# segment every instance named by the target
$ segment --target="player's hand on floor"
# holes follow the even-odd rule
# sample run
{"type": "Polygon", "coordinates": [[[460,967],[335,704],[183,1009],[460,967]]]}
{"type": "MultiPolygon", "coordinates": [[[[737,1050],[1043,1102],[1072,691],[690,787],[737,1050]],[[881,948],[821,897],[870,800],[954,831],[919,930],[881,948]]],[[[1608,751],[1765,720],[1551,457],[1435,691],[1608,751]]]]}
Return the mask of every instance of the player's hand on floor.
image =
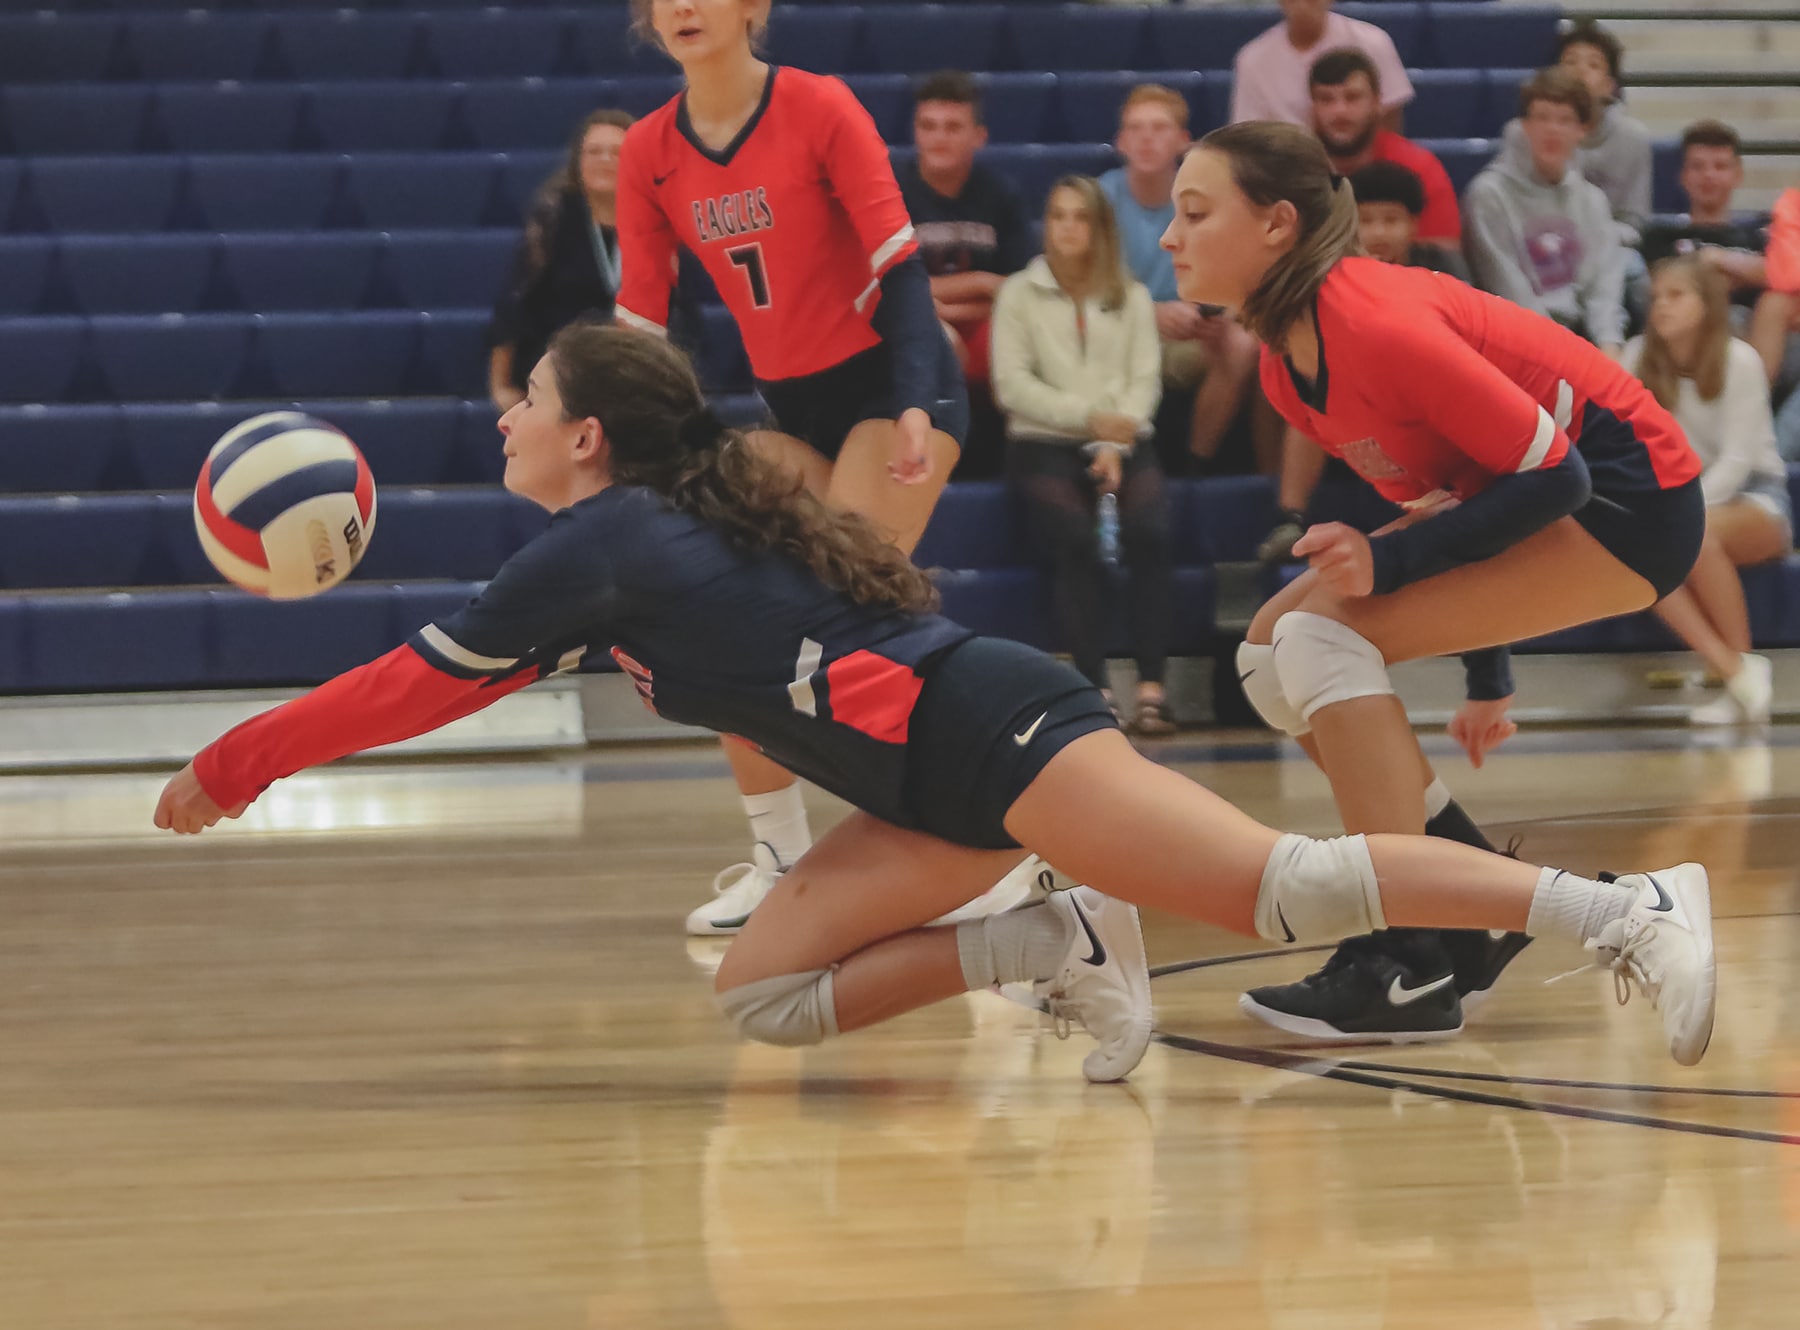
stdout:
{"type": "Polygon", "coordinates": [[[1517,733],[1517,725],[1508,716],[1512,699],[1508,697],[1493,701],[1466,700],[1447,727],[1450,735],[1464,750],[1474,768],[1480,769],[1487,754],[1517,733]]]}
{"type": "Polygon", "coordinates": [[[158,803],[154,819],[156,827],[182,834],[196,834],[214,825],[223,818],[238,818],[245,810],[248,804],[241,804],[228,811],[220,808],[201,786],[191,762],[168,781],[158,803]]]}
{"type": "Polygon", "coordinates": [[[929,414],[920,407],[905,410],[897,420],[897,446],[895,456],[889,463],[888,470],[893,479],[904,485],[915,485],[923,483],[931,477],[932,465],[928,443],[931,426],[929,414]]]}
{"type": "Polygon", "coordinates": [[[1310,527],[1293,547],[1292,553],[1295,557],[1304,558],[1326,587],[1342,596],[1357,597],[1369,595],[1373,589],[1373,562],[1368,537],[1343,523],[1324,523],[1310,527]]]}

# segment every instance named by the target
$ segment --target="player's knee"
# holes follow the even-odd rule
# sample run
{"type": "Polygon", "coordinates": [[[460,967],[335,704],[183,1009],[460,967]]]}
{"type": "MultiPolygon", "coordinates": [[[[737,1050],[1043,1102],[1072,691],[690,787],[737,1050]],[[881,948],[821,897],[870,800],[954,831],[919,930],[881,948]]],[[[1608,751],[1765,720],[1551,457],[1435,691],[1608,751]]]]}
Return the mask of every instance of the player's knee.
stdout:
{"type": "Polygon", "coordinates": [[[1278,840],[1266,863],[1255,908],[1255,926],[1260,936],[1276,942],[1321,942],[1363,934],[1386,926],[1378,883],[1364,836],[1356,835],[1321,840],[1288,833],[1278,840]]]}
{"type": "Polygon", "coordinates": [[[1245,696],[1257,713],[1270,727],[1296,737],[1308,733],[1310,728],[1303,716],[1288,701],[1274,663],[1274,646],[1255,644],[1247,641],[1239,646],[1236,660],[1238,676],[1245,696]]]}
{"type": "Polygon", "coordinates": [[[789,1047],[814,1045],[838,1033],[832,988],[832,970],[822,969],[758,980],[716,992],[715,999],[719,1009],[743,1036],[758,1042],[789,1047]]]}
{"type": "Polygon", "coordinates": [[[1274,647],[1278,649],[1277,670],[1287,700],[1306,722],[1322,707],[1362,697],[1392,695],[1394,691],[1381,650],[1355,630],[1334,618],[1298,609],[1281,615],[1274,625],[1272,635],[1274,647]]]}

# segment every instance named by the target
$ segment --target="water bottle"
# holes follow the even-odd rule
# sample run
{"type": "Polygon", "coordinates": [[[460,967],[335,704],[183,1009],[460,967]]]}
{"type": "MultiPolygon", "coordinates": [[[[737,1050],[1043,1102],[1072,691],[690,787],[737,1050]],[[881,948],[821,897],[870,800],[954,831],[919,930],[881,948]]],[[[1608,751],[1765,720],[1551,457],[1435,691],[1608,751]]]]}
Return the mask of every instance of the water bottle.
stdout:
{"type": "Polygon", "coordinates": [[[1120,530],[1117,494],[1107,492],[1099,495],[1097,506],[1097,533],[1099,554],[1103,562],[1110,567],[1116,567],[1120,561],[1120,530]]]}

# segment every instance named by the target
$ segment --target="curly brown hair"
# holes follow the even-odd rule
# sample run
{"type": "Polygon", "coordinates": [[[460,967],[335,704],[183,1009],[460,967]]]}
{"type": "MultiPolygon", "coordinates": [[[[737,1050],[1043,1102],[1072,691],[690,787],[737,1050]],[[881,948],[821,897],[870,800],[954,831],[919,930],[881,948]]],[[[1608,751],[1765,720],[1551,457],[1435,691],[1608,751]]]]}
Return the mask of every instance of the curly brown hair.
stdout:
{"type": "Polygon", "coordinates": [[[806,566],[822,583],[864,605],[910,612],[935,611],[939,595],[928,577],[860,515],[831,509],[807,492],[801,479],[766,459],[739,433],[712,415],[687,356],[656,335],[612,325],[581,321],[564,327],[550,341],[548,354],[566,420],[597,419],[609,446],[611,477],[618,483],[645,487],[718,530],[742,550],[783,554],[806,566]]]}

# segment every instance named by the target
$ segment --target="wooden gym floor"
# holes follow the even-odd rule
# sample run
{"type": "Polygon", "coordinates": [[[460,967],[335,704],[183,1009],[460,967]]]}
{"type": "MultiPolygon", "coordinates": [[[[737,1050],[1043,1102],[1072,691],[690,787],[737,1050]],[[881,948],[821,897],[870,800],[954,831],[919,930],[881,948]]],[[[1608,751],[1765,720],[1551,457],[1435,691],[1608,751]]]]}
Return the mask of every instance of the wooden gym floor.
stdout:
{"type": "MultiPolygon", "coordinates": [[[[1534,946],[1462,1041],[1425,1050],[1307,1050],[1239,1016],[1237,990],[1305,970],[1316,957],[1243,958],[1259,945],[1160,916],[1147,920],[1162,1038],[1128,1088],[1083,1085],[1080,1038],[1060,1044],[1031,1012],[985,994],[811,1051],[738,1044],[711,1010],[703,943],[690,954],[680,919],[743,848],[740,816],[714,749],[630,750],[565,761],[344,768],[280,785],[244,823],[196,841],[157,837],[148,822],[160,777],[124,775],[0,779],[0,1268],[2,1330],[779,1328],[1208,1326],[1270,1330],[1563,1330],[1577,1326],[1739,1330],[1800,1324],[1800,919],[1796,919],[1800,732],[1777,730],[1764,746],[1643,730],[1524,735],[1478,774],[1431,745],[1468,807],[1532,856],[1580,869],[1654,867],[1697,856],[1712,866],[1723,983],[1718,1036],[1700,1069],[1674,1068],[1644,1012],[1618,1008],[1604,977],[1539,982],[1583,959],[1534,946]]],[[[1270,822],[1311,831],[1333,827],[1323,779],[1262,742],[1169,744],[1161,754],[1270,822]]]]}

